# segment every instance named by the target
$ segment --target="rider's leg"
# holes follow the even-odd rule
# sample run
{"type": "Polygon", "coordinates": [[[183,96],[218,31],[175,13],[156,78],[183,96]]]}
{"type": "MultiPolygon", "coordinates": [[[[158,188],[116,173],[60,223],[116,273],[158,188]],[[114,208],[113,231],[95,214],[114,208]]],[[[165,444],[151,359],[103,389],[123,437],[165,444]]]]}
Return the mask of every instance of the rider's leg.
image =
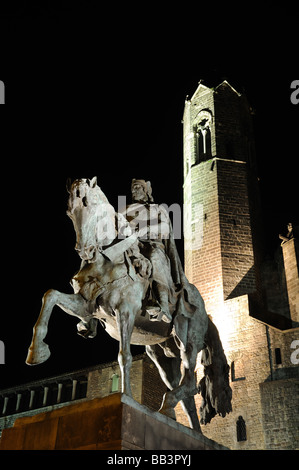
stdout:
{"type": "Polygon", "coordinates": [[[169,260],[165,253],[160,247],[151,246],[150,260],[152,265],[153,290],[161,310],[160,314],[155,314],[156,319],[153,316],[152,320],[164,321],[168,323],[172,322],[172,316],[169,310],[169,293],[170,287],[173,283],[171,275],[170,268],[169,260]]]}
{"type": "Polygon", "coordinates": [[[165,286],[157,282],[153,282],[153,288],[156,299],[157,305],[148,306],[147,309],[152,321],[164,321],[169,324],[172,320],[172,316],[169,310],[169,301],[168,288],[165,286]]]}
{"type": "Polygon", "coordinates": [[[156,286],[157,294],[157,298],[162,310],[162,320],[168,323],[172,322],[172,317],[169,310],[169,300],[168,289],[166,286],[157,283],[156,286]]]}

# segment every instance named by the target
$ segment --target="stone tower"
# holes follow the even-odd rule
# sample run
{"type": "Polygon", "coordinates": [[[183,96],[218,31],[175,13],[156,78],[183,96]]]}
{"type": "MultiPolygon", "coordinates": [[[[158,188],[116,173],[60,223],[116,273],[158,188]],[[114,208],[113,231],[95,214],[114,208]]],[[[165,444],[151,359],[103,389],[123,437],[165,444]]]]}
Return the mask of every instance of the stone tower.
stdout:
{"type": "Polygon", "coordinates": [[[199,289],[209,311],[225,300],[239,296],[245,293],[259,293],[258,247],[254,245],[255,232],[258,228],[257,217],[259,213],[256,186],[255,150],[250,112],[246,99],[230,86],[228,82],[224,82],[213,90],[200,83],[192,98],[186,101],[184,116],[184,186],[185,218],[184,222],[185,244],[185,267],[187,276],[199,289]]]}
{"type": "MultiPolygon", "coordinates": [[[[235,90],[226,80],[225,81],[215,88],[209,88],[200,83],[192,98],[186,100],[183,120],[184,128],[184,215],[185,271],[188,278],[199,290],[205,302],[207,312],[217,327],[230,368],[230,384],[233,393],[231,413],[224,418],[216,417],[201,430],[206,436],[232,449],[299,449],[298,421],[299,347],[299,307],[298,248],[296,239],[286,240],[281,249],[284,261],[284,276],[273,270],[273,262],[265,266],[263,258],[260,203],[258,194],[254,138],[250,109],[246,98],[235,90]],[[277,279],[285,277],[288,291],[286,297],[277,279]],[[281,298],[289,298],[286,309],[281,298]]],[[[187,424],[179,404],[176,409],[177,420],[187,424]]],[[[200,381],[203,371],[198,357],[197,374],[200,381]]],[[[202,400],[200,395],[195,396],[198,411],[202,400]]]]}

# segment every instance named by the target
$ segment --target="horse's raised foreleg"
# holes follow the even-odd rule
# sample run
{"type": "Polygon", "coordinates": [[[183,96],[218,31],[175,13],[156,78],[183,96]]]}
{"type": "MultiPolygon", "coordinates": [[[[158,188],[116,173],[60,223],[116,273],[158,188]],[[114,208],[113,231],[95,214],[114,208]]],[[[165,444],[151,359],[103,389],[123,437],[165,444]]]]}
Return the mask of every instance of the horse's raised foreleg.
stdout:
{"type": "Polygon", "coordinates": [[[44,295],[42,301],[42,307],[37,321],[33,329],[33,335],[31,344],[29,348],[26,363],[29,365],[35,365],[46,361],[50,355],[50,351],[48,345],[43,341],[47,334],[48,328],[48,323],[54,306],[57,305],[70,315],[76,316],[82,319],[86,318],[86,302],[80,294],[65,294],[53,289],[49,289],[44,295]]]}
{"type": "Polygon", "coordinates": [[[130,372],[132,361],[132,357],[131,353],[130,346],[131,337],[134,325],[135,318],[134,314],[126,310],[116,310],[117,325],[118,325],[120,339],[119,344],[119,349],[118,360],[120,367],[121,371],[122,389],[122,393],[132,397],[132,393],[130,383],[130,372]]]}

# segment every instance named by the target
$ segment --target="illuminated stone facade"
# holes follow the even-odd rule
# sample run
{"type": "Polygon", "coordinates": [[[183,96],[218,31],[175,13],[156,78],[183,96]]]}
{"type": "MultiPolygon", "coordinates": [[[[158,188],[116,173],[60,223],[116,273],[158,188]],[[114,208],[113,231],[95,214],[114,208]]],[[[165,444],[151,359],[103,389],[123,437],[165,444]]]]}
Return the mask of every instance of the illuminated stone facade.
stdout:
{"type": "MultiPolygon", "coordinates": [[[[298,356],[294,348],[299,347],[298,296],[298,241],[294,238],[282,244],[284,260],[282,270],[286,280],[285,286],[278,281],[281,277],[273,265],[264,268],[260,229],[260,219],[261,215],[257,183],[254,140],[249,107],[245,97],[241,95],[225,81],[213,90],[200,83],[192,98],[186,101],[184,115],[184,173],[185,233],[187,240],[185,244],[185,270],[189,280],[196,285],[204,299],[207,309],[218,329],[231,370],[230,377],[233,394],[233,412],[225,418],[217,417],[208,425],[203,427],[203,434],[232,449],[299,449],[298,374],[298,356]],[[276,288],[277,292],[273,294],[273,286],[269,279],[277,279],[276,288]],[[289,297],[287,307],[280,299],[289,297]],[[271,310],[274,296],[276,309],[271,310]],[[287,296],[283,290],[287,287],[287,296]]],[[[176,410],[178,420],[187,424],[179,404],[176,410]]],[[[199,358],[197,374],[200,380],[202,369],[199,358]]],[[[199,409],[200,399],[198,395],[196,399],[199,409]]]]}
{"type": "MultiPolygon", "coordinates": [[[[225,82],[213,89],[200,84],[192,98],[186,101],[184,116],[184,208],[185,272],[190,281],[196,285],[204,299],[207,309],[218,329],[230,367],[230,383],[233,393],[233,412],[224,418],[218,417],[202,428],[204,436],[232,449],[299,449],[299,318],[298,235],[283,242],[277,260],[266,260],[263,255],[261,229],[261,215],[257,184],[254,140],[249,106],[245,98],[225,82]]],[[[119,365],[114,362],[19,387],[0,391],[0,429],[11,427],[17,417],[31,415],[61,407],[70,402],[104,397],[119,391],[119,365]]],[[[133,395],[136,400],[154,410],[158,410],[166,389],[149,358],[144,355],[134,358],[131,376],[133,395]]],[[[176,409],[176,419],[187,426],[189,425],[179,404],[176,409]]],[[[201,377],[202,370],[199,356],[197,369],[198,381],[201,377]]],[[[199,410],[201,398],[198,394],[195,399],[199,410]]]]}

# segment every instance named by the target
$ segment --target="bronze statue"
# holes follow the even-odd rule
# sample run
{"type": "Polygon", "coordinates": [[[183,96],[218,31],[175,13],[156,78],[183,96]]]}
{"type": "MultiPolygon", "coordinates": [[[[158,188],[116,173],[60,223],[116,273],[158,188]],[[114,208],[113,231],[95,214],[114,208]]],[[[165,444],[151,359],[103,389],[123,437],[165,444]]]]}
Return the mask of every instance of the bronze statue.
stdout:
{"type": "Polygon", "coordinates": [[[180,400],[188,416],[191,427],[200,432],[200,426],[193,396],[200,392],[203,399],[200,411],[202,423],[207,423],[217,414],[224,416],[231,411],[231,390],[228,377],[229,368],[216,327],[207,315],[202,297],[194,285],[190,284],[185,276],[176,248],[168,215],[163,206],[153,206],[150,183],[143,180],[133,180],[133,206],[128,207],[125,216],[115,211],[97,184],[97,178],[75,180],[69,187],[68,215],[72,220],[76,234],[76,250],[82,260],[80,269],[72,279],[74,294],[65,294],[52,289],[45,293],[40,314],[34,328],[32,342],[29,348],[26,364],[33,365],[44,362],[50,355],[49,347],[44,341],[53,307],[57,305],[68,314],[76,316],[81,320],[76,327],[81,335],[91,338],[96,335],[96,328],[99,320],[110,336],[118,340],[120,344],[118,358],[122,375],[122,392],[131,396],[130,371],[132,360],[130,344],[145,345],[146,351],[158,368],[162,379],[170,390],[164,396],[160,412],[175,407],[180,400]],[[201,350],[204,376],[198,385],[195,378],[196,357],[201,350]],[[151,216],[149,221],[139,217],[136,225],[136,204],[140,204],[139,211],[144,210],[143,216],[150,211],[156,211],[156,223],[151,216]]]}
{"type": "Polygon", "coordinates": [[[288,223],[287,227],[288,231],[288,232],[286,236],[284,236],[281,234],[279,234],[279,238],[282,240],[282,244],[288,241],[293,238],[294,238],[293,230],[293,226],[292,223],[288,223]]]}
{"type": "MultiPolygon", "coordinates": [[[[136,231],[139,241],[138,245],[141,253],[150,261],[152,269],[151,276],[151,294],[152,304],[148,303],[147,311],[153,321],[164,321],[168,323],[172,322],[172,316],[168,305],[175,302],[175,283],[172,272],[176,278],[180,277],[177,264],[177,259],[174,259],[167,245],[171,235],[171,225],[167,211],[162,205],[154,204],[152,193],[151,185],[149,181],[133,179],[131,188],[133,203],[126,208],[125,217],[129,222],[132,230],[136,231]]],[[[173,250],[175,254],[177,250],[173,250]]]]}

